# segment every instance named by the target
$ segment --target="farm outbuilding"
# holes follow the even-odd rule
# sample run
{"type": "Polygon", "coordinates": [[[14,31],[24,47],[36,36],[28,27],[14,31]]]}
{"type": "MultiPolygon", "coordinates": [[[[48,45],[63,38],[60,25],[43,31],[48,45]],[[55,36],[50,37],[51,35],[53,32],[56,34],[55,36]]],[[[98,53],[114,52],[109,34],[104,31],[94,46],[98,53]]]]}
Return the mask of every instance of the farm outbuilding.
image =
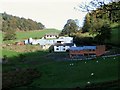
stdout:
{"type": "Polygon", "coordinates": [[[25,46],[27,44],[29,44],[29,40],[24,40],[24,42],[25,46]]]}
{"type": "MultiPolygon", "coordinates": [[[[58,39],[49,39],[47,38],[47,39],[43,38],[42,39],[32,39],[32,38],[29,38],[28,40],[24,40],[24,44],[31,44],[31,45],[36,45],[39,44],[42,49],[48,49],[51,45],[54,45],[54,47],[55,49],[54,49],[56,53],[57,51],[60,52],[60,51],[63,52],[63,51],[66,51],[66,49],[68,49],[70,46],[74,44],[70,44],[73,43],[73,37],[60,37],[58,39]],[[58,46],[58,45],[61,45],[59,46],[59,50],[57,50],[58,48],[56,48],[56,45],[58,46]],[[62,50],[64,45],[65,46],[65,50],[62,50]],[[66,43],[67,43],[67,44],[66,43]],[[67,46],[66,45],[67,45],[67,46]]],[[[50,35],[50,34],[49,34],[50,35]]],[[[52,37],[51,38],[52,38],[52,37]]]]}
{"type": "Polygon", "coordinates": [[[71,47],[75,47],[77,46],[73,43],[66,43],[62,44],[60,43],[56,43],[56,45],[55,43],[53,47],[54,49],[53,48],[54,52],[65,52],[71,47]]]}
{"type": "Polygon", "coordinates": [[[73,43],[73,37],[59,37],[59,38],[54,40],[55,43],[62,43],[60,44],[67,43],[73,43]]]}
{"type": "Polygon", "coordinates": [[[73,37],[58,37],[60,38],[56,40],[59,41],[60,41],[60,40],[64,42],[65,43],[73,43],[73,37]]]}
{"type": "Polygon", "coordinates": [[[24,40],[24,43],[27,44],[32,44],[33,45],[38,44],[42,45],[45,44],[43,45],[47,44],[54,45],[56,43],[62,43],[60,44],[67,43],[73,43],[73,37],[60,37],[57,39],[49,39],[51,40],[47,39],[43,39],[45,38],[39,39],[35,39],[29,38],[28,40],[24,40]]]}
{"type": "Polygon", "coordinates": [[[71,47],[69,50],[69,54],[71,58],[75,57],[76,56],[100,56],[104,54],[105,52],[105,45],[99,45],[97,46],[87,46],[75,47],[71,47]]]}

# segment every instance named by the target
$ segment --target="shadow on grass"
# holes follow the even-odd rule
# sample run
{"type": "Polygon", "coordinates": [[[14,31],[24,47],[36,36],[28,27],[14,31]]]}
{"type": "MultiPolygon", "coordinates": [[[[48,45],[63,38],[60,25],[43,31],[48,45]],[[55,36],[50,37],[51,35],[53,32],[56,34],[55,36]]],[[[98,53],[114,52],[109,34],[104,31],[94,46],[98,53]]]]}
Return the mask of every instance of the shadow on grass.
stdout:
{"type": "MultiPolygon", "coordinates": [[[[49,58],[49,55],[53,56],[55,54],[53,53],[50,54],[48,51],[35,51],[37,52],[32,52],[20,54],[18,56],[8,57],[4,57],[3,68],[3,89],[10,89],[14,90],[18,89],[22,90],[20,89],[38,89],[40,88],[33,85],[33,87],[31,84],[35,79],[40,80],[41,80],[41,77],[45,78],[47,75],[47,79],[49,76],[49,78],[58,77],[57,74],[64,76],[62,72],[63,71],[66,76],[70,74],[69,72],[74,72],[74,73],[78,74],[82,74],[77,72],[75,72],[79,69],[82,67],[84,72],[84,69],[86,70],[86,68],[84,68],[87,65],[87,63],[84,67],[83,61],[82,63],[77,63],[77,62],[74,64],[79,64],[82,66],[79,68],[77,65],[72,67],[73,66],[68,67],[65,65],[69,65],[69,63],[65,64],[61,63],[55,63],[56,65],[54,66],[50,65],[50,67],[48,66],[50,63],[54,63],[55,61],[49,58]],[[44,64],[48,64],[46,65],[45,66],[50,69],[48,70],[45,70],[47,68],[44,68],[45,71],[44,73],[41,68],[41,67],[45,67],[44,66],[44,64]],[[49,71],[49,70],[54,69],[52,70],[54,71],[49,71]],[[65,73],[64,71],[65,68],[65,73]],[[77,70],[75,71],[73,70],[77,70]],[[63,69],[60,69],[61,68],[63,69]],[[70,70],[72,71],[69,71],[70,70]],[[57,76],[54,76],[55,75],[57,76]]],[[[92,84],[89,86],[84,87],[88,89],[89,87],[92,88],[99,86],[99,84],[92,84]]],[[[77,86],[70,90],[79,90],[81,89],[78,84],[78,88],[77,86]]],[[[56,84],[60,82],[56,80],[56,84]]],[[[111,85],[108,86],[113,85],[114,87],[114,84],[109,84],[111,85]]],[[[100,83],[100,87],[101,85],[103,83],[100,83]]],[[[59,78],[61,78],[60,76],[58,79],[59,81],[59,78]]],[[[65,55],[63,54],[62,54],[63,56],[65,55]]],[[[74,77],[74,74],[72,73],[73,75],[74,77]]],[[[66,78],[66,79],[70,80],[67,78],[66,78]]],[[[118,85],[119,84],[115,84],[116,85],[118,85]]],[[[94,63],[96,62],[91,62],[94,63]]],[[[46,78],[45,80],[47,81],[46,78]]],[[[52,80],[51,78],[50,80],[52,80]]],[[[70,85],[69,83],[68,85],[70,85]]],[[[88,64],[89,66],[89,63],[88,64]]]]}
{"type": "Polygon", "coordinates": [[[30,82],[31,84],[33,80],[37,78],[40,78],[42,74],[42,72],[36,68],[36,66],[45,62],[46,58],[47,57],[45,57],[48,52],[44,51],[35,51],[37,52],[32,52],[21,54],[17,55],[19,56],[7,57],[7,55],[4,55],[2,59],[2,88],[5,89],[10,89],[15,87],[26,86],[30,84],[30,82]]]}

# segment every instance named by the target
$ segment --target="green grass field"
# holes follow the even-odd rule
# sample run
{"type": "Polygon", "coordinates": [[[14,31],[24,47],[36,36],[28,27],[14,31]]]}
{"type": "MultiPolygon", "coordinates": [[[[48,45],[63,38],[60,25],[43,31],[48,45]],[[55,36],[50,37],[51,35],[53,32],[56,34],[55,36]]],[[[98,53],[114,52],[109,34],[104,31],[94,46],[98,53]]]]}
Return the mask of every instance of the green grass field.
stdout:
{"type": "MultiPolygon", "coordinates": [[[[27,31],[17,31],[16,34],[16,38],[18,39],[14,40],[5,41],[2,43],[15,43],[17,41],[22,41],[31,37],[32,38],[38,38],[39,39],[45,35],[45,34],[50,33],[55,33],[59,34],[60,32],[60,30],[54,29],[43,29],[45,30],[41,30],[27,31]]],[[[1,33],[3,32],[0,32],[1,36],[2,34],[4,38],[4,34],[1,33]]],[[[2,36],[0,38],[1,42],[2,40],[2,36]]]]}
{"type": "Polygon", "coordinates": [[[118,62],[118,58],[117,56],[117,60],[113,60],[113,58],[109,58],[105,60],[99,59],[94,60],[86,61],[86,64],[85,61],[70,61],[50,62],[47,64],[42,65],[38,65],[37,68],[43,72],[43,76],[40,78],[34,81],[30,86],[34,86],[43,88],[47,87],[46,88],[52,87],[50,88],[63,88],[61,87],[68,88],[73,88],[78,86],[80,87],[84,87],[87,83],[89,80],[92,83],[102,82],[111,80],[115,80],[118,79],[118,62]],[[96,74],[93,76],[89,75],[92,73],[96,74]],[[70,66],[71,63],[75,64],[72,66],[70,66]],[[100,61],[98,62],[100,63],[96,63],[96,60],[100,61]]]}
{"type": "Polygon", "coordinates": [[[114,57],[110,57],[105,59],[105,60],[101,58],[98,58],[94,60],[75,61],[60,61],[52,60],[46,56],[50,53],[49,52],[43,51],[37,51],[39,52],[27,53],[25,54],[26,58],[24,60],[24,64],[23,62],[19,62],[20,59],[19,58],[15,59],[16,57],[13,58],[13,62],[11,58],[11,60],[10,62],[12,65],[9,64],[8,66],[6,65],[4,66],[3,64],[3,71],[5,70],[9,70],[13,67],[15,66],[17,67],[24,68],[33,67],[38,69],[42,74],[42,76],[41,77],[34,80],[33,83],[32,83],[28,85],[27,86],[43,88],[74,88],[78,86],[80,87],[84,87],[86,86],[88,81],[92,83],[104,82],[106,81],[117,80],[118,78],[118,73],[119,69],[118,66],[120,63],[119,58],[120,60],[120,56],[115,57],[117,59],[113,59],[114,57]],[[72,66],[69,64],[73,63],[74,65],[72,66]],[[93,77],[92,75],[91,77],[91,73],[94,73],[93,77]],[[95,61],[99,61],[98,63],[95,61]]]}
{"type": "Polygon", "coordinates": [[[60,31],[61,30],[51,29],[46,29],[44,30],[40,30],[36,31],[38,30],[34,31],[22,32],[16,32],[17,38],[18,39],[22,39],[26,38],[27,39],[31,37],[33,38],[37,38],[35,37],[39,38],[43,37],[45,34],[50,33],[58,33],[59,35],[60,31]]]}

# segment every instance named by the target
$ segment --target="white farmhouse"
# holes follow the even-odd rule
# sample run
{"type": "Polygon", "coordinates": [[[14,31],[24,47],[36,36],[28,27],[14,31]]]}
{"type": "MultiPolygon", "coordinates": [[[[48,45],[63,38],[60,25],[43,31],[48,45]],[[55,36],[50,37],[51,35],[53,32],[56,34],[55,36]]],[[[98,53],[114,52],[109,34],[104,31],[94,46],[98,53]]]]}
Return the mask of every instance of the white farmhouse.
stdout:
{"type": "Polygon", "coordinates": [[[30,43],[33,45],[40,44],[40,39],[36,39],[38,40],[34,40],[30,43]]]}
{"type": "MultiPolygon", "coordinates": [[[[60,45],[59,48],[59,50],[57,50],[56,46],[55,46],[54,47],[55,52],[59,51],[66,51],[70,46],[74,46],[74,45],[70,43],[73,43],[73,37],[60,37],[57,39],[44,39],[46,38],[39,39],[35,39],[29,38],[28,40],[24,40],[25,45],[26,44],[30,44],[34,45],[39,44],[41,48],[42,46],[43,49],[47,49],[52,45],[57,45],[57,46],[60,45]],[[64,49],[65,47],[65,50],[64,49]]],[[[52,38],[52,37],[51,36],[51,38],[52,38]]]]}
{"type": "Polygon", "coordinates": [[[54,42],[63,44],[64,43],[73,43],[73,37],[59,37],[58,39],[54,40],[54,42]]]}
{"type": "Polygon", "coordinates": [[[48,39],[56,39],[58,36],[58,34],[53,33],[55,34],[51,33],[50,33],[43,36],[45,37],[43,38],[48,39]]]}

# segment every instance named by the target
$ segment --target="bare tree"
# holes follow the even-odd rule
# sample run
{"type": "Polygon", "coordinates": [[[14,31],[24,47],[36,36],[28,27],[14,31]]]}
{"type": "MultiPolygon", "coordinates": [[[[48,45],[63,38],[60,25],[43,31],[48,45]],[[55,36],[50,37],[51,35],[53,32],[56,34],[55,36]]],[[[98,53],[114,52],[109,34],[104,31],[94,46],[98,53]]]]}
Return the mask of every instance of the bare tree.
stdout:
{"type": "Polygon", "coordinates": [[[111,2],[119,2],[120,0],[93,0],[89,2],[85,1],[87,2],[82,2],[82,3],[78,5],[78,7],[73,8],[83,12],[90,12],[94,10],[96,10],[96,8],[102,8],[102,6],[104,6],[111,2]]]}

